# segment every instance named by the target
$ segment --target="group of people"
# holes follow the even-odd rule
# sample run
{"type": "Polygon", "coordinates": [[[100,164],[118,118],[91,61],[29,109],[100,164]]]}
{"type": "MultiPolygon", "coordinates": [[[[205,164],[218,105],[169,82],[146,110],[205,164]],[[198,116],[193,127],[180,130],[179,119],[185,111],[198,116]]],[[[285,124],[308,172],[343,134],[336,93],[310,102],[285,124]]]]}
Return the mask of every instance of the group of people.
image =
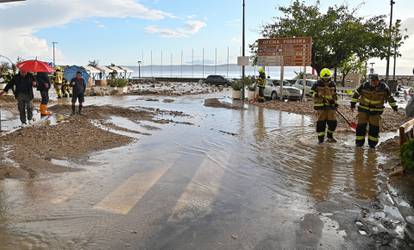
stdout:
{"type": "MultiPolygon", "coordinates": [[[[398,113],[398,107],[396,101],[393,97],[389,88],[385,82],[380,80],[378,74],[369,74],[369,81],[365,82],[354,91],[351,102],[350,108],[354,112],[358,102],[358,122],[356,130],[356,147],[363,147],[365,143],[368,129],[368,144],[370,148],[376,148],[379,142],[380,125],[381,117],[385,108],[384,104],[388,102],[394,111],[398,113]]],[[[335,143],[334,133],[337,127],[336,111],[338,107],[338,98],[336,90],[336,85],[332,78],[331,70],[324,68],[320,73],[320,79],[312,88],[312,94],[314,98],[314,108],[318,113],[318,118],[316,128],[319,143],[324,143],[326,136],[329,143],[335,143]]]]}
{"type": "MultiPolygon", "coordinates": [[[[33,121],[33,103],[34,95],[33,88],[37,88],[41,96],[41,103],[39,109],[42,117],[52,115],[47,109],[47,106],[49,102],[49,91],[52,85],[48,73],[39,72],[34,75],[21,69],[18,74],[14,75],[3,90],[0,90],[0,96],[5,94],[10,90],[12,90],[17,101],[20,116],[20,120],[23,126],[33,121]]],[[[72,88],[72,115],[75,115],[76,107],[77,100],[79,103],[78,113],[81,114],[84,101],[84,95],[86,88],[86,83],[81,72],[77,72],[76,75],[69,83],[72,88]]],[[[60,84],[56,82],[56,76],[55,79],[55,87],[60,84]]]]}
{"type": "Polygon", "coordinates": [[[53,76],[54,88],[58,99],[65,98],[67,98],[71,96],[70,90],[70,86],[69,82],[65,80],[64,75],[62,68],[58,66],[58,67],[55,68],[55,72],[53,76]]]}

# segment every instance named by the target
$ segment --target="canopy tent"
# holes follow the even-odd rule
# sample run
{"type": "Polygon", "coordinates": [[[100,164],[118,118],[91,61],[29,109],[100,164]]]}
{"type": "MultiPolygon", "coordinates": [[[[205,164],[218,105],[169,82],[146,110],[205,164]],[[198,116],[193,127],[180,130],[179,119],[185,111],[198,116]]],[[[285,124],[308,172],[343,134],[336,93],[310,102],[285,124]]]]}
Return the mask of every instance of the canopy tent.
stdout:
{"type": "Polygon", "coordinates": [[[120,68],[124,69],[126,77],[127,78],[131,78],[132,75],[134,71],[129,68],[124,66],[120,66],[120,68]]]}
{"type": "Polygon", "coordinates": [[[108,68],[109,68],[116,72],[116,77],[124,78],[128,78],[132,75],[133,71],[132,70],[125,67],[117,66],[108,66],[108,68]]]}
{"type": "Polygon", "coordinates": [[[81,72],[82,76],[87,84],[89,80],[90,76],[87,71],[83,67],[77,66],[74,65],[74,66],[65,67],[64,72],[64,77],[67,81],[71,81],[72,79],[76,77],[77,72],[81,72]]]}
{"type": "Polygon", "coordinates": [[[109,76],[113,71],[113,70],[105,66],[97,66],[93,67],[100,71],[100,75],[101,74],[99,78],[101,79],[99,80],[103,80],[109,78],[109,76]]]}
{"type": "Polygon", "coordinates": [[[102,74],[101,70],[98,69],[92,66],[88,65],[87,66],[83,66],[83,67],[89,74],[92,78],[94,80],[101,79],[103,75],[102,74]]]}

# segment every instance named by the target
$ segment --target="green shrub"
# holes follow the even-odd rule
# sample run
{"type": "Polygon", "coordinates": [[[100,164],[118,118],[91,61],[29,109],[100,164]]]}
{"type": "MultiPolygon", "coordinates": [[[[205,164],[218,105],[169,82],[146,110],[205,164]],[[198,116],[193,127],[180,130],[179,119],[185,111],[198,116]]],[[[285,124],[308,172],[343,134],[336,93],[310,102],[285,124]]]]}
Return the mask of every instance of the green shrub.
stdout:
{"type": "Polygon", "coordinates": [[[414,170],[414,140],[412,140],[403,145],[401,152],[401,158],[404,169],[410,170],[414,170]]]}
{"type": "Polygon", "coordinates": [[[233,81],[232,85],[232,89],[236,91],[240,91],[242,88],[242,84],[240,80],[236,80],[234,81],[233,81]]]}
{"type": "Polygon", "coordinates": [[[117,87],[122,88],[126,86],[127,86],[128,82],[128,80],[126,79],[111,79],[109,80],[108,81],[108,85],[111,87],[117,87]]]}

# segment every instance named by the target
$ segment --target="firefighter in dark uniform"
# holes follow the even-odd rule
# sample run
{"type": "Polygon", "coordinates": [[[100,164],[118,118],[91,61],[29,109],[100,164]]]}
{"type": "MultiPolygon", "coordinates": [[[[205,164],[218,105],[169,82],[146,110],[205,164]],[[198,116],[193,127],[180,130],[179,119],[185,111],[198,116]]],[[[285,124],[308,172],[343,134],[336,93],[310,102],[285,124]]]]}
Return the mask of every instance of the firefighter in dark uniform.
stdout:
{"type": "Polygon", "coordinates": [[[329,143],[334,143],[338,142],[334,138],[334,133],[337,127],[336,110],[338,106],[337,101],[336,84],[331,80],[332,72],[326,68],[321,70],[320,77],[321,79],[317,81],[312,88],[311,93],[314,98],[314,108],[318,114],[318,118],[316,126],[316,130],[318,135],[318,139],[320,144],[324,142],[326,134],[329,143]],[[327,127],[329,129],[326,131],[327,127]]]}
{"type": "Polygon", "coordinates": [[[259,102],[263,102],[265,101],[264,92],[265,87],[266,83],[266,76],[265,69],[261,67],[259,69],[259,77],[258,82],[259,92],[259,96],[258,100],[259,102]]]}
{"type": "Polygon", "coordinates": [[[396,101],[392,96],[389,88],[385,82],[379,80],[379,76],[376,74],[372,74],[368,77],[370,81],[363,84],[355,91],[351,103],[351,108],[354,112],[356,105],[359,101],[358,112],[358,124],[356,132],[356,146],[361,147],[365,144],[365,140],[367,129],[367,125],[369,125],[368,138],[368,143],[371,148],[375,148],[379,142],[380,124],[381,116],[384,111],[384,105],[387,101],[394,111],[398,112],[398,107],[396,101]]]}

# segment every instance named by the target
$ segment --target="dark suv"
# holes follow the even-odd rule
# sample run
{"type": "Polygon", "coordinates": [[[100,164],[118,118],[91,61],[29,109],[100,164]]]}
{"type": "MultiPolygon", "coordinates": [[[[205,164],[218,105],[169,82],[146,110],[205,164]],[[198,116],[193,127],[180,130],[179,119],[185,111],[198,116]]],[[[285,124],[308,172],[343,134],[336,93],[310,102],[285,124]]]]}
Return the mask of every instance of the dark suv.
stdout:
{"type": "Polygon", "coordinates": [[[205,83],[206,83],[214,85],[231,85],[231,82],[229,80],[222,76],[218,75],[210,75],[206,78],[205,83]]]}

